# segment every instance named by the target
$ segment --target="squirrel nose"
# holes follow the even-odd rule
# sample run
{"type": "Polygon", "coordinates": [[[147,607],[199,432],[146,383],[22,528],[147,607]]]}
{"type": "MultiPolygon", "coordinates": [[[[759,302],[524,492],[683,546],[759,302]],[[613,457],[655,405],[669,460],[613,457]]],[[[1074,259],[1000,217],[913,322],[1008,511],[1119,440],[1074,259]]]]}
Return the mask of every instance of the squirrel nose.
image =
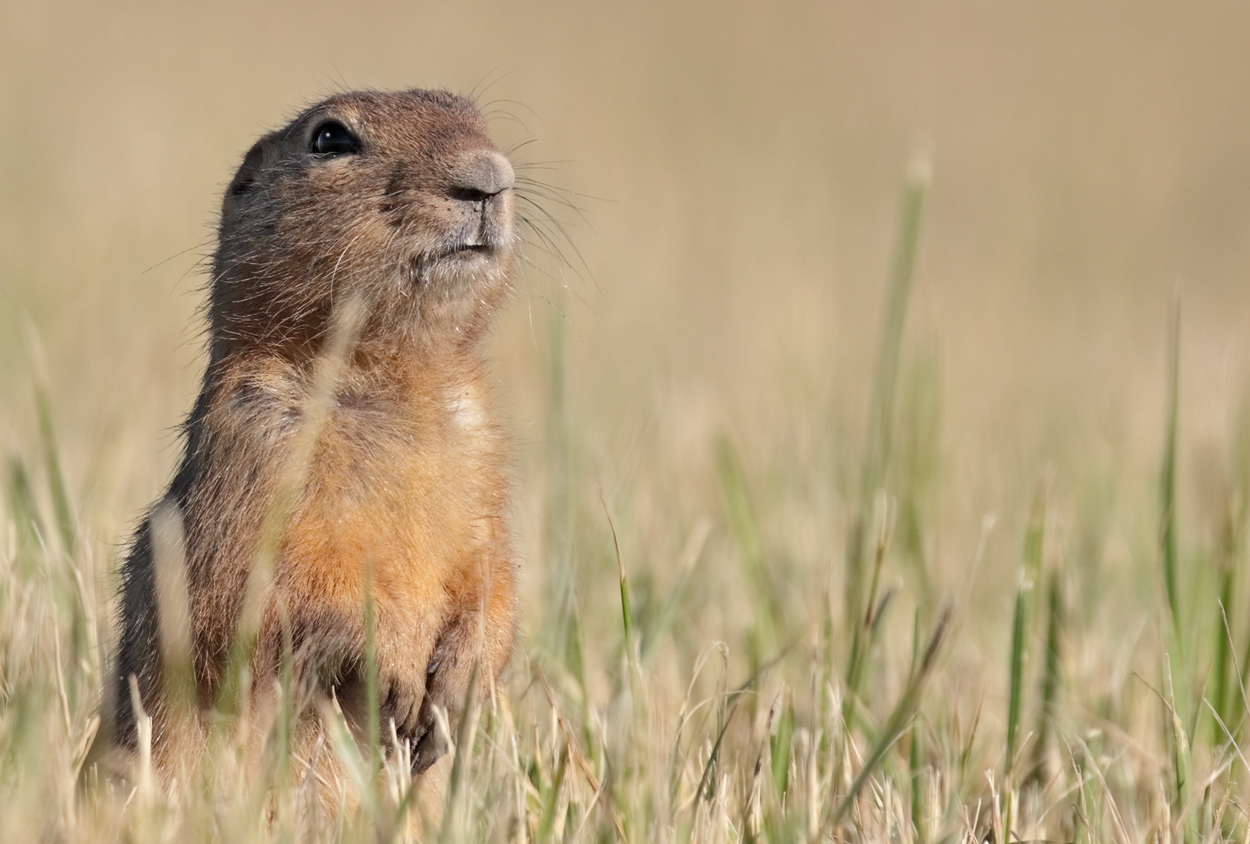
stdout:
{"type": "Polygon", "coordinates": [[[480,199],[492,197],[511,187],[514,181],[514,171],[506,157],[494,150],[476,150],[466,156],[452,174],[452,190],[457,193],[468,194],[467,198],[480,199]]]}

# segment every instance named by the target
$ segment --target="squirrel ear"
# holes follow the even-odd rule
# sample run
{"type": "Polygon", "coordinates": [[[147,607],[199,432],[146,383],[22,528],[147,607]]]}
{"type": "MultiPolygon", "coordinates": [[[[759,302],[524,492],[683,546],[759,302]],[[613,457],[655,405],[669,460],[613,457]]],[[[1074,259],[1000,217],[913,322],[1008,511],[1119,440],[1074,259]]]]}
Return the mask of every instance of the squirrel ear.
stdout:
{"type": "Polygon", "coordinates": [[[245,194],[254,184],[259,174],[270,161],[279,142],[278,133],[269,133],[256,142],[246,155],[242,164],[227,189],[224,202],[229,205],[232,200],[245,194]]]}

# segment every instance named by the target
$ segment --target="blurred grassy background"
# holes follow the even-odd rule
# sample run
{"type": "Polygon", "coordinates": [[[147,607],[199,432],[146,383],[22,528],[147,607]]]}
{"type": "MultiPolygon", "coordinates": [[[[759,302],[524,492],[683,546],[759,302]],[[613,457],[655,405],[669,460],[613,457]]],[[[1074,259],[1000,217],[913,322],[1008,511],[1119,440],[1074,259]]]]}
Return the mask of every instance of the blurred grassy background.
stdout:
{"type": "MultiPolygon", "coordinates": [[[[944,418],[958,464],[985,451],[1026,464],[1075,431],[1153,454],[1159,437],[1165,313],[1173,288],[1181,284],[1185,303],[1184,393],[1188,442],[1221,436],[1244,381],[1250,230],[1250,11],[1231,1],[1186,10],[1167,3],[630,4],[611,9],[559,4],[229,4],[52,4],[5,4],[0,21],[0,97],[13,145],[0,163],[0,350],[6,427],[26,431],[28,382],[20,325],[28,318],[44,339],[71,465],[83,467],[117,419],[140,413],[139,443],[175,421],[192,396],[198,365],[196,260],[207,254],[221,189],[252,139],[306,102],[343,87],[443,86],[498,102],[525,124],[496,121],[503,142],[534,136],[523,156],[558,163],[549,180],[582,195],[588,223],[569,227],[587,270],[560,276],[571,288],[573,401],[603,424],[642,413],[666,390],[686,414],[731,423],[745,437],[776,437],[798,400],[842,418],[841,403],[865,394],[902,170],[913,151],[929,150],[936,170],[909,332],[932,349],[941,366],[944,418]]],[[[547,309],[549,283],[532,272],[499,337],[500,373],[523,421],[532,415],[523,383],[527,323],[547,309]]],[[[153,465],[147,444],[126,459],[144,461],[128,505],[148,499],[172,454],[153,465]]]]}
{"type": "Polygon", "coordinates": [[[734,431],[755,468],[858,451],[902,173],[911,154],[927,152],[935,169],[908,331],[918,361],[936,374],[943,470],[961,493],[959,524],[975,533],[981,511],[1004,509],[1004,493],[1030,491],[1039,465],[1056,462],[1073,486],[1101,467],[1149,486],[1162,434],[1166,308],[1178,284],[1184,300],[1183,423],[1185,484],[1210,475],[1211,454],[1225,451],[1246,381],[1250,251],[1250,11],[1234,1],[1184,9],[1168,3],[629,4],[614,8],[556,4],[202,4],[5,4],[0,21],[0,105],[10,121],[11,153],[0,160],[0,375],[5,448],[25,449],[33,429],[24,323],[43,338],[70,485],[97,499],[118,526],[155,494],[176,455],[168,432],[191,402],[199,373],[199,260],[209,254],[220,191],[253,138],[307,102],[339,88],[440,86],[471,93],[518,118],[495,120],[501,143],[536,138],[518,157],[555,163],[542,177],[577,194],[586,221],[567,214],[572,271],[531,250],[536,263],[497,335],[497,371],[523,446],[543,440],[540,335],[554,308],[568,317],[571,410],[599,449],[591,475],[636,471],[628,444],[658,427],[674,485],[712,477],[710,440],[722,426],[734,431]],[[567,285],[566,304],[553,305],[556,286],[567,285]]]}
{"type": "MultiPolygon", "coordinates": [[[[925,518],[917,544],[929,585],[903,564],[889,574],[909,593],[951,594],[962,588],[986,512],[1000,517],[983,563],[964,661],[974,674],[1002,666],[1024,525],[1041,474],[1053,479],[1057,548],[1083,571],[1088,622],[1112,638],[1090,639],[1089,682],[1123,683],[1105,672],[1130,617],[1153,608],[1156,488],[1164,432],[1168,309],[1178,287],[1183,301],[1180,466],[1183,541],[1200,556],[1223,524],[1246,446],[1250,303],[1250,6],[1237,2],[953,2],[521,4],[223,3],[6,3],[0,7],[0,103],[7,154],[0,156],[0,449],[34,455],[37,444],[28,325],[44,351],[63,465],[92,535],[120,544],[137,512],[159,492],[177,455],[172,429],[193,401],[202,364],[196,309],[221,191],[252,140],[309,101],[343,88],[442,87],[479,94],[503,146],[534,138],[516,157],[555,164],[541,176],[573,194],[585,217],[550,206],[567,223],[566,266],[537,250],[491,346],[501,395],[518,440],[518,544],[527,569],[526,625],[540,623],[550,551],[549,339],[555,322],[566,332],[567,392],[579,518],[603,521],[596,490],[622,519],[626,561],[663,569],[703,516],[724,522],[713,444],[724,431],[736,445],[757,502],[764,544],[812,602],[793,611],[812,619],[829,563],[836,581],[865,438],[864,426],[903,173],[914,154],[927,154],[936,172],[924,223],[904,352],[902,460],[925,518]],[[1124,588],[1140,612],[1097,601],[1124,588]]],[[[741,628],[744,596],[736,574],[706,567],[685,624],[693,648],[741,628]]],[[[616,599],[613,569],[583,570],[579,591],[609,608],[616,599]]],[[[728,528],[717,528],[711,542],[731,548],[728,528]]],[[[1006,681],[990,683],[999,704],[1006,681]]]]}

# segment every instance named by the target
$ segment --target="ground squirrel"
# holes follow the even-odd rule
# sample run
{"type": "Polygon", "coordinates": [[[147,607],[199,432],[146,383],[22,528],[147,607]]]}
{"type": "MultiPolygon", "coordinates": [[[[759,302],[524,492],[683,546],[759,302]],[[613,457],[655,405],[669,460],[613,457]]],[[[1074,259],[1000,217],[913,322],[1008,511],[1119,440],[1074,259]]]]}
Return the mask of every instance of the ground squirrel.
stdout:
{"type": "Polygon", "coordinates": [[[121,564],[120,638],[109,692],[113,743],[123,748],[137,745],[131,682],[153,724],[153,752],[159,766],[185,751],[170,737],[154,548],[154,513],[178,514],[183,528],[190,660],[199,721],[218,698],[268,515],[315,399],[317,372],[346,302],[360,302],[359,315],[271,556],[272,569],[257,604],[250,704],[262,710],[288,646],[305,706],[304,730],[313,736],[321,726],[309,703],[334,697],[358,732],[365,723],[366,584],[371,583],[383,737],[392,723],[420,775],[445,751],[434,707],[446,713],[453,733],[477,665],[479,694],[493,682],[510,656],[516,621],[515,571],[507,524],[506,438],[493,420],[480,347],[493,315],[512,286],[515,252],[513,168],[488,137],[485,120],[471,101],[442,91],[341,93],[319,103],[253,145],[226,191],[209,287],[209,361],[198,398],[184,426],[185,453],[169,489],[141,524],[121,564]]]}

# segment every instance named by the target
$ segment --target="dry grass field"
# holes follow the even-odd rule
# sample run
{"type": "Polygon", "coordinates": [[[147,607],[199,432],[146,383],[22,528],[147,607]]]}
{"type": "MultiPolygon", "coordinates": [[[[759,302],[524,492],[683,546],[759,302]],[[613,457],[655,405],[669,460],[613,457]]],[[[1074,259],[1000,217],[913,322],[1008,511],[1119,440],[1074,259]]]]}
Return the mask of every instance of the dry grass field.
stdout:
{"type": "Polygon", "coordinates": [[[75,789],[111,640],[116,559],[140,513],[167,483],[202,369],[201,289],[221,192],[250,143],[306,103],[346,88],[444,87],[478,97],[501,144],[551,188],[544,204],[559,224],[531,234],[519,290],[491,340],[492,371],[515,443],[515,534],[524,576],[522,635],[499,694],[465,723],[444,822],[425,840],[697,842],[1243,841],[1250,839],[1248,522],[1250,499],[1250,6],[1230,0],[1188,5],[1141,0],[1016,2],[528,3],[83,3],[2,1],[0,21],[0,460],[0,841],[392,841],[415,835],[402,774],[375,776],[356,758],[366,800],[332,827],[302,817],[279,768],[243,772],[226,742],[196,782],[75,789]]]}

